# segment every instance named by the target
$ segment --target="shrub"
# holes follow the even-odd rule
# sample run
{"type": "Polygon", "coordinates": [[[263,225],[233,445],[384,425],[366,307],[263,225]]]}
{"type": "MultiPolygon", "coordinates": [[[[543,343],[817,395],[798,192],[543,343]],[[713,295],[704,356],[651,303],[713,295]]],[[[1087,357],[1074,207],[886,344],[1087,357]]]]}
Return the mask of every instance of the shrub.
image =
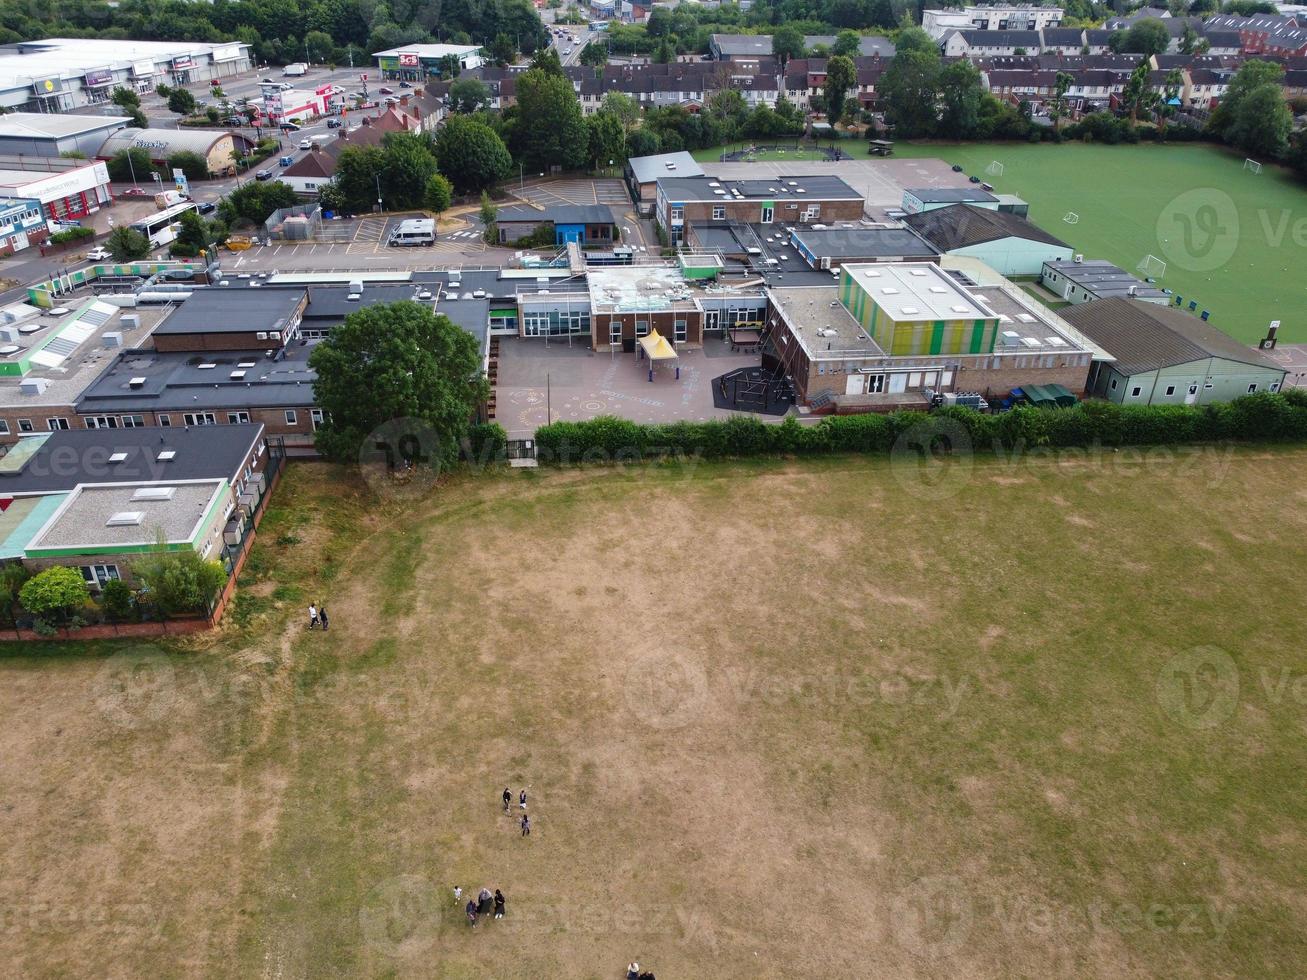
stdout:
{"type": "Polygon", "coordinates": [[[134,612],[134,594],[127,584],[115,578],[105,583],[101,598],[104,613],[112,621],[120,622],[132,619],[134,612]]]}
{"type": "Polygon", "coordinates": [[[133,568],[137,576],[147,588],[151,599],[161,612],[168,615],[189,612],[204,612],[227,582],[227,573],[220,562],[203,560],[197,552],[188,548],[177,551],[156,551],[133,568]]]}
{"type": "Polygon", "coordinates": [[[54,624],[69,624],[75,613],[85,605],[89,598],[89,589],[79,570],[65,566],[55,566],[42,571],[24,583],[18,593],[22,606],[36,618],[54,624]]]}
{"type": "Polygon", "coordinates": [[[608,415],[583,422],[559,422],[537,429],[536,440],[541,461],[558,463],[607,462],[689,455],[712,458],[784,454],[848,453],[883,454],[890,452],[904,433],[912,429],[914,441],[948,440],[963,429],[972,449],[982,452],[1013,448],[1172,445],[1219,440],[1247,442],[1307,441],[1307,391],[1252,394],[1225,404],[1201,406],[1164,405],[1148,406],[1089,401],[1062,410],[1023,406],[991,416],[962,408],[944,408],[930,414],[911,412],[826,417],[814,425],[803,425],[791,417],[776,426],[747,415],[705,422],[647,426],[608,415]]]}
{"type": "Polygon", "coordinates": [[[498,423],[482,423],[470,426],[462,448],[462,454],[468,462],[483,464],[500,460],[506,455],[507,433],[498,423]]]}
{"type": "Polygon", "coordinates": [[[77,226],[56,233],[50,236],[49,240],[52,245],[59,245],[94,237],[95,233],[94,229],[87,227],[77,226]]]}

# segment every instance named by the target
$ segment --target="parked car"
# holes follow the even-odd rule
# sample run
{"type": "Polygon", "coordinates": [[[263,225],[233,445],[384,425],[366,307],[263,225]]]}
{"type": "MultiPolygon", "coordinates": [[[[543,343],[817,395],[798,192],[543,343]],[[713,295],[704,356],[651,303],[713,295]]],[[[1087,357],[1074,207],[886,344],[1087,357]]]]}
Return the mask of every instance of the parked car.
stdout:
{"type": "Polygon", "coordinates": [[[264,181],[271,180],[273,176],[273,172],[269,169],[264,169],[256,172],[255,179],[258,181],[264,181]]]}
{"type": "Polygon", "coordinates": [[[289,83],[281,83],[279,87],[281,91],[288,91],[292,90],[294,86],[289,83]]]}
{"type": "Polygon", "coordinates": [[[326,125],[328,129],[332,129],[341,128],[343,124],[341,120],[336,118],[331,118],[327,120],[326,125]]]}
{"type": "Polygon", "coordinates": [[[381,87],[377,90],[380,95],[394,95],[394,90],[388,87],[381,87]]]}
{"type": "Polygon", "coordinates": [[[134,186],[120,191],[119,196],[130,197],[143,197],[149,194],[145,189],[137,186],[134,186]]]}
{"type": "Polygon", "coordinates": [[[197,203],[197,210],[200,214],[205,215],[212,213],[216,210],[216,203],[207,201],[205,202],[197,203]]]}
{"type": "Polygon", "coordinates": [[[87,252],[86,258],[91,261],[103,261],[110,258],[111,254],[107,249],[102,246],[98,246],[87,252]]]}

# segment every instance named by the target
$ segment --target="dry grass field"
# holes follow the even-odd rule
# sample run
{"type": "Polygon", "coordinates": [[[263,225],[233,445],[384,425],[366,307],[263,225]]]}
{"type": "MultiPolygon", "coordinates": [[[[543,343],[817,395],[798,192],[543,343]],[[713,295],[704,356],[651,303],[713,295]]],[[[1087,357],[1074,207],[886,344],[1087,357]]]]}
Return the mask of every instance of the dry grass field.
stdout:
{"type": "Polygon", "coordinates": [[[632,957],[663,979],[713,977],[1294,976],[1307,964],[1307,843],[1300,777],[1307,764],[1307,640],[1302,571],[1307,565],[1307,452],[1200,449],[1183,453],[962,461],[940,476],[864,459],[501,473],[454,477],[429,497],[378,501],[350,471],[293,465],[262,530],[239,605],[218,635],[184,643],[0,649],[0,959],[8,976],[617,978],[632,957]],[[503,889],[509,916],[469,929],[451,895],[453,885],[503,889]],[[530,792],[531,837],[497,803],[504,785],[530,792]],[[304,608],[325,600],[331,631],[308,633],[304,608]]]}

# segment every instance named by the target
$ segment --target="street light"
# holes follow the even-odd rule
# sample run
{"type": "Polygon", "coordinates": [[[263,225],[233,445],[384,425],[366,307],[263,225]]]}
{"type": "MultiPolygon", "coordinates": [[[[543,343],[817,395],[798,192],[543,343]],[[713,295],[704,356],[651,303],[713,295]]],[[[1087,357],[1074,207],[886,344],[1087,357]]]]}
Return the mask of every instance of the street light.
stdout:
{"type": "Polygon", "coordinates": [[[377,192],[377,203],[379,212],[383,210],[383,203],[379,181],[379,174],[373,174],[377,192]]]}

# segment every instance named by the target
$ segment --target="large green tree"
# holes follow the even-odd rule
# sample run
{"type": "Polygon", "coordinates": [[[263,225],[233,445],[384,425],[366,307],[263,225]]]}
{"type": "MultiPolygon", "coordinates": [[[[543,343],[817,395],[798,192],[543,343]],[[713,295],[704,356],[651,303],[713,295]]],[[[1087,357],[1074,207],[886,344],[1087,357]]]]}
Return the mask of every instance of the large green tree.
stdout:
{"type": "Polygon", "coordinates": [[[489,87],[479,79],[468,77],[460,77],[450,85],[448,97],[450,110],[455,113],[466,114],[475,113],[491,101],[491,93],[489,87]]]}
{"type": "Polygon", "coordinates": [[[309,366],[315,371],[314,394],[316,404],[325,411],[325,423],[316,432],[316,445],[328,459],[355,461],[366,438],[389,423],[415,428],[422,455],[445,464],[457,458],[459,440],[466,434],[475,410],[487,398],[490,386],[482,374],[478,344],[473,336],[424,304],[406,301],[364,308],[350,314],[310,355],[309,366]]]}
{"type": "Polygon", "coordinates": [[[167,101],[169,110],[180,115],[187,116],[195,113],[197,106],[195,98],[188,90],[179,87],[170,90],[167,101]]]}
{"type": "Polygon", "coordinates": [[[242,223],[262,225],[274,211],[294,206],[300,202],[293,188],[281,181],[246,181],[243,185],[230,191],[219,203],[218,213],[230,229],[242,223]]]}
{"type": "Polygon", "coordinates": [[[149,239],[139,231],[127,225],[119,225],[107,237],[105,245],[116,262],[134,261],[145,257],[152,251],[149,239]]]}
{"type": "Polygon", "coordinates": [[[1251,60],[1244,63],[1230,81],[1225,95],[1209,120],[1209,129],[1221,139],[1250,153],[1266,157],[1278,157],[1287,152],[1289,135],[1292,131],[1292,115],[1283,96],[1284,67],[1277,63],[1259,60],[1251,60]]]}
{"type": "Polygon", "coordinates": [[[1120,46],[1120,51],[1124,53],[1138,53],[1147,56],[1164,53],[1170,44],[1170,35],[1165,24],[1161,20],[1149,17],[1135,22],[1125,33],[1120,46]]]}
{"type": "Polygon", "coordinates": [[[436,151],[440,172],[449,179],[460,193],[475,192],[491,186],[508,176],[512,163],[508,150],[497,133],[487,125],[476,119],[464,116],[456,116],[448,119],[438,133],[436,141],[436,151]]]}
{"type": "Polygon", "coordinates": [[[625,132],[620,121],[613,115],[603,112],[598,112],[584,120],[587,131],[588,158],[593,169],[599,169],[609,166],[611,162],[618,165],[625,160],[625,132]]]}
{"type": "Polygon", "coordinates": [[[838,55],[852,58],[858,56],[860,48],[861,36],[856,30],[850,29],[840,31],[831,50],[832,55],[838,55]]]}
{"type": "Polygon", "coordinates": [[[772,54],[784,64],[793,58],[802,58],[805,54],[804,34],[796,26],[785,24],[776,29],[772,35],[772,54]]]}
{"type": "Polygon", "coordinates": [[[386,134],[383,141],[383,164],[381,183],[386,207],[391,210],[403,210],[421,207],[429,179],[437,171],[437,163],[432,151],[429,134],[402,132],[386,134]]]}
{"type": "Polygon", "coordinates": [[[34,616],[52,625],[65,625],[89,599],[89,590],[83,577],[77,569],[65,566],[54,566],[38,573],[23,584],[19,591],[19,599],[23,607],[34,616]]]}
{"type": "Polygon", "coordinates": [[[570,80],[564,76],[551,74],[539,69],[532,69],[519,76],[516,87],[517,117],[525,123],[516,127],[514,152],[517,159],[530,171],[547,172],[550,167],[559,166],[565,169],[577,169],[584,164],[588,148],[582,112],[570,80]]]}
{"type": "Polygon", "coordinates": [[[878,87],[886,121],[898,138],[928,137],[934,133],[937,121],[936,105],[941,70],[939,50],[933,46],[928,50],[912,48],[905,52],[900,50],[882,75],[878,87]]]}
{"type": "Polygon", "coordinates": [[[1147,60],[1142,60],[1133,71],[1123,88],[1120,98],[1121,105],[1128,113],[1131,124],[1135,124],[1140,113],[1149,111],[1156,104],[1160,97],[1151,87],[1149,81],[1150,68],[1147,60]]]}
{"type": "Polygon", "coordinates": [[[844,113],[845,96],[851,91],[856,91],[857,81],[856,70],[852,61],[849,57],[838,55],[827,60],[827,71],[823,93],[829,121],[832,125],[836,124],[844,113]]]}
{"type": "Polygon", "coordinates": [[[967,59],[960,59],[949,64],[940,72],[939,91],[941,111],[936,134],[943,138],[964,140],[975,138],[979,121],[980,105],[983,92],[980,71],[967,59]]]}

